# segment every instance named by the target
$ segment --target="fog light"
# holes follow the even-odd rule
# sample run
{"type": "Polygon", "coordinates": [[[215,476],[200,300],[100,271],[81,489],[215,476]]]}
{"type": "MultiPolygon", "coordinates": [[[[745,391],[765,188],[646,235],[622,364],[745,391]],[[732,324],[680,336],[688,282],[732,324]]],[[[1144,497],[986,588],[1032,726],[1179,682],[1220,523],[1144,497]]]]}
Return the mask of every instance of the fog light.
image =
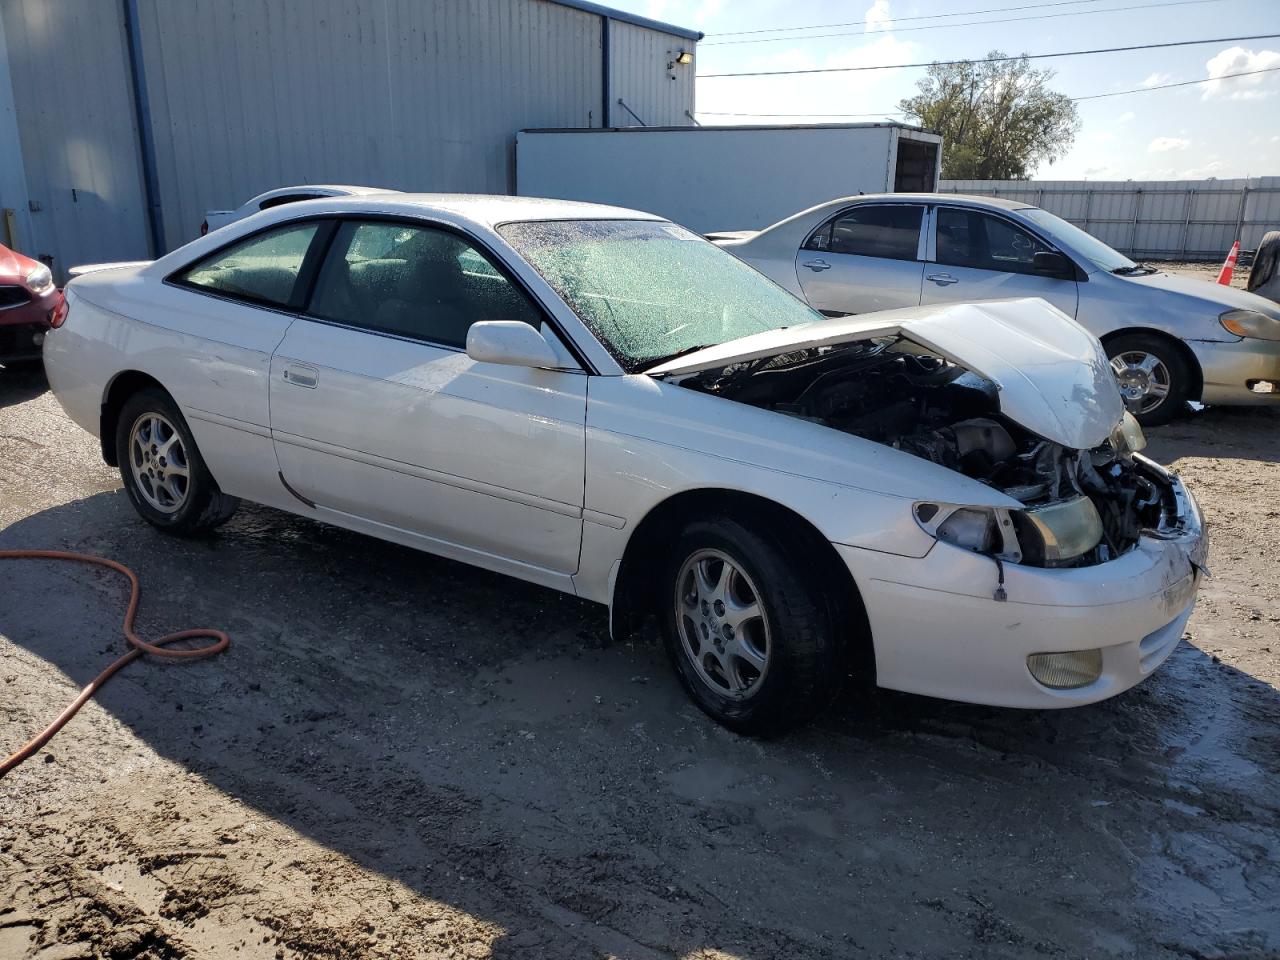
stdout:
{"type": "Polygon", "coordinates": [[[1102,649],[1091,649],[1071,652],[1031,654],[1027,658],[1028,668],[1035,679],[1045,686],[1055,689],[1073,689],[1086,686],[1099,678],[1102,670],[1102,649]]]}
{"type": "Polygon", "coordinates": [[[40,347],[44,341],[45,337],[44,331],[36,331],[32,337],[33,346],[40,347]]]}
{"type": "Polygon", "coordinates": [[[1267,394],[1279,392],[1277,382],[1269,380],[1251,380],[1246,383],[1251,392],[1267,394]]]}

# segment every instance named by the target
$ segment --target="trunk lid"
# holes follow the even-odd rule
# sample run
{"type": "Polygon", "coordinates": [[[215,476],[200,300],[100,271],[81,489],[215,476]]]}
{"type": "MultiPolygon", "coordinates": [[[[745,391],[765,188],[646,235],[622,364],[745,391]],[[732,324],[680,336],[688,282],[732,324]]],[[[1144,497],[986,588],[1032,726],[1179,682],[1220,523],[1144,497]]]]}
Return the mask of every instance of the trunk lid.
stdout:
{"type": "Polygon", "coordinates": [[[654,376],[677,376],[802,350],[899,335],[992,381],[998,389],[1001,412],[1035,434],[1073,449],[1092,449],[1105,441],[1122,418],[1124,408],[1108,359],[1096,338],[1065,314],[1038,298],[966,304],[938,304],[823,321],[751,335],[670,360],[647,371],[654,376]]]}

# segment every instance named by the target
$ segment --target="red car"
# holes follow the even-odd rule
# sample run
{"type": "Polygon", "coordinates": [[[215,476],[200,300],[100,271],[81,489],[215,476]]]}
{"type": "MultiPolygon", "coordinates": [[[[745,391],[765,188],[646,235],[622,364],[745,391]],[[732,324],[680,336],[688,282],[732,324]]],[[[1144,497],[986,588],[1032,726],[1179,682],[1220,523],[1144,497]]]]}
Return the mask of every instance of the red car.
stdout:
{"type": "Polygon", "coordinates": [[[0,363],[40,358],[45,331],[61,322],[64,305],[63,294],[56,288],[50,269],[43,264],[0,245],[0,363]]]}

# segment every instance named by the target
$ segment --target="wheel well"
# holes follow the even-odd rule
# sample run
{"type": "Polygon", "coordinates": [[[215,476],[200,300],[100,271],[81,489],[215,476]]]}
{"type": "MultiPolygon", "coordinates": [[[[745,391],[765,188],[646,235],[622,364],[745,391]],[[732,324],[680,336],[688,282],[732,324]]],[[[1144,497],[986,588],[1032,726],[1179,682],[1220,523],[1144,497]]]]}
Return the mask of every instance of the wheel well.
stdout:
{"type": "Polygon", "coordinates": [[[119,373],[108,387],[101,406],[99,435],[103,459],[109,466],[118,466],[115,443],[115,436],[118,418],[125,403],[132,395],[143,389],[153,387],[163,390],[163,386],[154,378],[147,374],[134,370],[119,373]]]}
{"type": "Polygon", "coordinates": [[[1168,343],[1183,357],[1192,375],[1192,381],[1188,394],[1188,399],[1199,400],[1203,389],[1203,373],[1197,358],[1184,341],[1163,331],[1153,328],[1131,327],[1109,332],[1100,338],[1105,348],[1114,340],[1131,335],[1143,335],[1158,338],[1168,343]]]}
{"type": "Polygon", "coordinates": [[[869,624],[857,583],[831,543],[811,522],[796,512],[773,501],[751,494],[719,488],[681,492],[658,504],[640,522],[628,542],[619,568],[610,608],[613,637],[620,641],[632,636],[659,604],[660,579],[656,574],[665,559],[665,551],[688,520],[717,515],[729,516],[760,531],[784,534],[804,541],[805,553],[822,579],[822,588],[833,604],[837,622],[843,624],[848,637],[861,639],[849,644],[850,668],[874,679],[874,649],[869,624]]]}

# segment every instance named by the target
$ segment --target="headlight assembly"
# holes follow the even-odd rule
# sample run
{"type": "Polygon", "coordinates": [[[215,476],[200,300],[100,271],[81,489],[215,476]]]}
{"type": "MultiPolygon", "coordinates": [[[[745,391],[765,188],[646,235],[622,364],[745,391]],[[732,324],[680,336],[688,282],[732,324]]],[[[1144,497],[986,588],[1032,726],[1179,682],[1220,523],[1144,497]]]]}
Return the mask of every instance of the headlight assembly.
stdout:
{"type": "Polygon", "coordinates": [[[47,266],[40,264],[30,270],[25,277],[26,283],[31,292],[37,296],[42,296],[50,292],[54,287],[54,281],[51,271],[47,266]]]}
{"type": "Polygon", "coordinates": [[[1093,549],[1102,540],[1103,530],[1101,519],[1094,504],[1088,497],[1079,496],[1072,499],[1053,503],[1042,507],[1011,513],[1019,544],[1025,562],[1040,566],[1053,566],[1076,558],[1093,549]]]}
{"type": "Polygon", "coordinates": [[[1077,558],[1093,549],[1103,540],[1103,529],[1101,519],[1093,502],[1085,495],[1039,507],[1019,510],[928,502],[915,503],[914,516],[920,527],[936,539],[959,547],[1006,561],[1037,566],[1057,566],[1077,558]]]}
{"type": "Polygon", "coordinates": [[[918,524],[934,538],[971,551],[992,555],[1006,555],[1006,531],[1012,531],[1007,512],[987,507],[955,505],[923,502],[915,505],[914,514],[918,524]]]}
{"type": "Polygon", "coordinates": [[[1280,340],[1280,320],[1256,310],[1248,309],[1233,309],[1220,314],[1219,319],[1221,326],[1231,333],[1240,337],[1270,340],[1280,340]]]}

